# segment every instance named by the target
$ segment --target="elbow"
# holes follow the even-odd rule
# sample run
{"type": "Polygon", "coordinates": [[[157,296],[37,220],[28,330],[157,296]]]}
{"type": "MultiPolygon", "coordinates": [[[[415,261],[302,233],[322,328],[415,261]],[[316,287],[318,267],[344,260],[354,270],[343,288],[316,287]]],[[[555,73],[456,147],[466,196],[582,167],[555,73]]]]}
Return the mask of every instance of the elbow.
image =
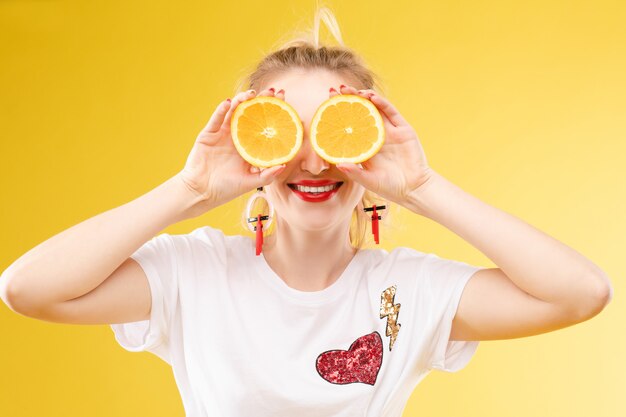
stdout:
{"type": "Polygon", "coordinates": [[[9,279],[4,272],[0,278],[0,297],[6,306],[13,311],[16,312],[15,302],[16,296],[14,288],[12,285],[9,285],[9,279]]]}
{"type": "Polygon", "coordinates": [[[13,311],[17,313],[17,296],[14,283],[9,277],[5,270],[0,279],[0,297],[6,306],[13,311]]]}
{"type": "Polygon", "coordinates": [[[593,283],[589,292],[589,296],[587,300],[584,304],[583,312],[581,314],[583,320],[589,319],[597,315],[609,304],[613,297],[613,287],[607,275],[603,274],[594,278],[593,283]]]}
{"type": "Polygon", "coordinates": [[[16,285],[17,280],[13,276],[9,276],[5,271],[0,277],[0,297],[7,307],[14,312],[27,317],[33,317],[32,313],[30,308],[27,308],[23,298],[17,288],[16,285]]]}

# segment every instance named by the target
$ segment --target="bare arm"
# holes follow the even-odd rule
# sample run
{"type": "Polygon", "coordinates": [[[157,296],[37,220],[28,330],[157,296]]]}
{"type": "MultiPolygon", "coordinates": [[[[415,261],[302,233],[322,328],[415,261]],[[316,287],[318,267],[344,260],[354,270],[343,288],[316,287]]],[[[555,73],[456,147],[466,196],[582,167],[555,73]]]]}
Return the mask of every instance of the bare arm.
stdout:
{"type": "Polygon", "coordinates": [[[584,321],[598,314],[611,301],[613,290],[609,278],[597,265],[577,251],[516,217],[485,203],[457,186],[432,169],[431,176],[426,183],[411,195],[412,199],[406,204],[413,211],[436,221],[472,244],[490,258],[498,267],[477,271],[464,289],[452,327],[451,340],[493,340],[519,338],[552,331],[584,321]]]}
{"type": "MultiPolygon", "coordinates": [[[[217,106],[209,121],[196,138],[183,170],[154,189],[130,202],[84,221],[46,240],[16,260],[0,277],[0,297],[13,310],[27,316],[49,321],[83,324],[121,322],[133,321],[146,318],[149,313],[151,297],[149,285],[142,268],[129,256],[160,231],[171,224],[202,214],[260,186],[270,184],[285,167],[281,165],[254,172],[249,164],[241,158],[234,145],[230,133],[230,116],[238,104],[254,96],[253,92],[240,92],[231,102],[225,100],[217,106]]],[[[270,90],[265,90],[259,95],[274,95],[270,90]]],[[[277,95],[281,100],[285,95],[277,95]]]]}
{"type": "Polygon", "coordinates": [[[194,216],[194,208],[202,199],[187,187],[178,174],[145,194],[129,202],[88,219],[50,238],[32,249],[16,260],[2,275],[2,298],[11,308],[23,312],[33,311],[44,306],[56,304],[79,297],[95,289],[133,253],[143,244],[169,225],[194,216]]]}
{"type": "Polygon", "coordinates": [[[337,168],[362,185],[385,199],[396,203],[419,215],[429,218],[450,230],[478,249],[499,266],[477,271],[464,289],[453,324],[451,340],[490,340],[526,336],[560,328],[585,320],[599,313],[613,297],[613,288],[606,273],[579,252],[506,212],[487,204],[455,185],[430,167],[416,131],[388,99],[371,89],[363,90],[342,86],[341,93],[359,94],[368,99],[380,110],[386,131],[385,143],[379,151],[362,166],[347,163],[337,164],[337,168]]]}
{"type": "Polygon", "coordinates": [[[429,218],[446,227],[476,247],[498,265],[506,276],[516,287],[535,298],[554,305],[559,305],[571,311],[579,312],[582,317],[591,312],[601,310],[610,298],[612,287],[606,274],[597,265],[577,251],[512,215],[487,204],[466,192],[432,169],[430,180],[411,195],[411,200],[405,204],[414,212],[429,218]]]}

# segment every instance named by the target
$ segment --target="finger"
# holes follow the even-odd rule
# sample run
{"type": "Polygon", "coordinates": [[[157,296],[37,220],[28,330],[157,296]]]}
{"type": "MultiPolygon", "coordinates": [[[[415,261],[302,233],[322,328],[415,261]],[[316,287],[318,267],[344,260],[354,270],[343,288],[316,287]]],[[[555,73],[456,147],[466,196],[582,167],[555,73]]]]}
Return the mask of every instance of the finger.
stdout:
{"type": "MultiPolygon", "coordinates": [[[[377,106],[377,110],[378,109],[380,114],[383,119],[383,122],[385,126],[385,129],[388,130],[392,127],[396,126],[389,118],[385,112],[377,106]]],[[[356,94],[362,97],[371,101],[370,97],[377,93],[374,90],[370,89],[365,89],[361,90],[357,90],[356,94]]]]}
{"type": "Polygon", "coordinates": [[[332,97],[333,97],[337,95],[341,94],[340,92],[333,87],[332,86],[329,90],[329,96],[332,97]]]}
{"type": "Polygon", "coordinates": [[[206,125],[203,130],[209,133],[214,133],[218,132],[223,122],[224,117],[231,106],[231,99],[227,99],[219,104],[206,125]]]}
{"type": "Polygon", "coordinates": [[[393,125],[397,127],[409,124],[406,121],[396,108],[392,105],[390,101],[376,93],[368,93],[367,97],[378,109],[384,113],[384,114],[393,125]]]}
{"type": "Polygon", "coordinates": [[[386,110],[378,106],[379,103],[375,103],[371,99],[372,95],[381,98],[381,97],[377,92],[372,89],[364,89],[358,90],[351,86],[340,85],[340,89],[342,94],[355,94],[368,99],[374,103],[377,107],[382,115],[385,122],[392,125],[397,127],[399,123],[406,123],[402,117],[389,102],[385,100],[391,107],[386,110]],[[386,111],[392,111],[392,113],[396,115],[395,121],[386,111]]]}
{"type": "Polygon", "coordinates": [[[281,89],[276,92],[276,97],[279,98],[284,101],[285,97],[285,90],[283,89],[281,89]]]}
{"type": "Polygon", "coordinates": [[[267,168],[260,168],[256,173],[252,173],[246,177],[246,188],[255,188],[269,184],[274,181],[279,174],[284,170],[286,166],[285,164],[282,164],[267,168]]]}
{"type": "Polygon", "coordinates": [[[377,186],[376,179],[375,175],[363,168],[361,164],[343,163],[339,164],[335,164],[337,168],[351,179],[362,185],[367,189],[375,191],[377,186]]]}
{"type": "Polygon", "coordinates": [[[391,103],[390,101],[379,95],[379,93],[372,89],[362,89],[360,90],[356,90],[356,94],[368,99],[374,103],[381,112],[393,126],[397,127],[403,124],[408,124],[398,111],[391,103]],[[375,101],[372,100],[372,97],[376,97],[375,101]]]}
{"type": "Polygon", "coordinates": [[[256,96],[275,96],[276,93],[275,88],[272,87],[265,90],[263,90],[256,96]]]}
{"type": "Polygon", "coordinates": [[[362,96],[368,98],[370,94],[371,95],[377,93],[372,89],[361,89],[363,90],[358,90],[357,93],[358,94],[362,96]]]}
{"type": "Polygon", "coordinates": [[[223,127],[225,127],[227,131],[230,131],[230,125],[232,114],[239,104],[245,101],[254,97],[257,91],[253,90],[247,90],[249,91],[242,92],[237,94],[232,101],[231,107],[225,117],[223,127]]]}
{"type": "Polygon", "coordinates": [[[340,90],[339,90],[341,94],[357,94],[357,89],[351,86],[347,86],[342,84],[341,86],[340,84],[340,90]]]}
{"type": "Polygon", "coordinates": [[[263,181],[264,185],[269,183],[271,182],[284,170],[286,166],[285,164],[280,164],[282,165],[278,165],[261,170],[259,174],[259,178],[263,181]]]}
{"type": "MultiPolygon", "coordinates": [[[[369,96],[377,92],[371,89],[366,89],[358,90],[355,88],[350,86],[340,85],[340,89],[343,94],[351,94],[358,95],[366,99],[369,99],[369,96]]],[[[379,111],[383,120],[384,125],[387,130],[395,126],[392,122],[383,111],[379,111]]]]}

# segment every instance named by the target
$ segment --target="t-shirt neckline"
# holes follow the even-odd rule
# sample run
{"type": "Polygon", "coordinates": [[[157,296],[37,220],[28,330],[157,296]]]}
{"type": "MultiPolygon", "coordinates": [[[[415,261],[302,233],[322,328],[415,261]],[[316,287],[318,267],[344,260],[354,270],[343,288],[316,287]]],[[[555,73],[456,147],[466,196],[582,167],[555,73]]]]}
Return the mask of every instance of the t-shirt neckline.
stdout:
{"type": "Polygon", "coordinates": [[[301,303],[312,304],[317,304],[334,300],[342,294],[345,294],[345,290],[353,280],[351,278],[355,276],[355,271],[358,264],[358,259],[364,250],[360,248],[355,254],[339,277],[329,286],[322,290],[316,291],[304,291],[298,290],[287,285],[283,280],[269,265],[263,253],[257,256],[253,254],[257,265],[261,273],[259,274],[263,280],[276,289],[280,293],[301,303]]]}

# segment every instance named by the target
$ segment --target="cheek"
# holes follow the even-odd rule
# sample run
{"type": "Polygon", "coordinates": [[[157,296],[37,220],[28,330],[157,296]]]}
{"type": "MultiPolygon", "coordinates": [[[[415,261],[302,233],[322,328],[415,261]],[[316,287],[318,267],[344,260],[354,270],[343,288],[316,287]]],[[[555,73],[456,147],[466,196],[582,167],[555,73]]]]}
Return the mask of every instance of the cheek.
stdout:
{"type": "MultiPolygon", "coordinates": [[[[265,186],[265,191],[267,198],[271,204],[275,205],[280,203],[284,199],[284,195],[281,195],[281,193],[285,194],[284,193],[290,190],[286,190],[282,189],[283,187],[279,184],[274,183],[270,186],[265,186]]],[[[283,188],[287,188],[286,186],[283,188]]]]}
{"type": "Polygon", "coordinates": [[[365,188],[361,185],[357,183],[352,184],[350,189],[344,196],[344,201],[346,205],[353,206],[352,209],[358,205],[361,201],[365,191],[365,188]]]}
{"type": "Polygon", "coordinates": [[[355,182],[352,185],[351,195],[360,200],[363,196],[366,190],[362,185],[355,182]]]}

